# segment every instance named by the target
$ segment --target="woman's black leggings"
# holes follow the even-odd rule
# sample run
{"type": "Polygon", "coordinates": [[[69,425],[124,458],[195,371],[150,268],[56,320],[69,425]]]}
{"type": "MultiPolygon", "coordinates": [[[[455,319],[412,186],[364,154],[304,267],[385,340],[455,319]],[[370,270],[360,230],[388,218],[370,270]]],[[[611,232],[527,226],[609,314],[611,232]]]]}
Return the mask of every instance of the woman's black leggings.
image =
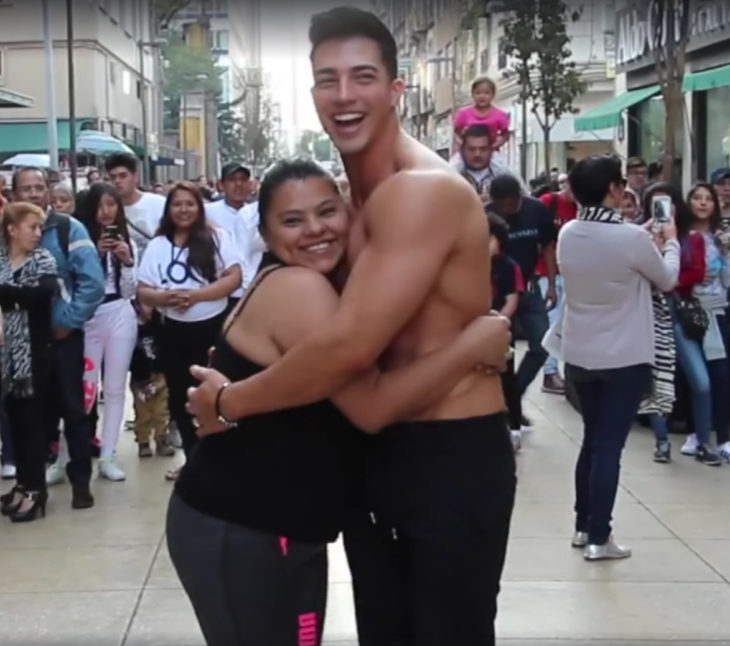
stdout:
{"type": "Polygon", "coordinates": [[[158,329],[157,343],[160,351],[161,365],[168,386],[170,416],[176,423],[181,435],[185,456],[189,456],[197,441],[192,419],[185,409],[188,388],[198,385],[190,373],[190,366],[197,365],[207,366],[209,349],[213,346],[221,331],[225,317],[225,313],[204,321],[190,322],[177,321],[168,318],[163,321],[158,329]]]}
{"type": "Polygon", "coordinates": [[[190,507],[176,494],[172,494],[167,516],[167,545],[174,567],[191,602],[208,646],[319,646],[321,642],[327,592],[327,544],[305,544],[253,530],[208,516],[190,507]]]}

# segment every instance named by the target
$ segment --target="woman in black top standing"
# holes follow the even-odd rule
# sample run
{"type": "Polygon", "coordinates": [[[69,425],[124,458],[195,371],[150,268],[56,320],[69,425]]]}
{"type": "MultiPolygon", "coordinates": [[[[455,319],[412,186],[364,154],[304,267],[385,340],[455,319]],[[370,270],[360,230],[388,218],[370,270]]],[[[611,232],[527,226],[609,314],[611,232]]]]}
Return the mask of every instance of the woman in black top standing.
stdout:
{"type": "MultiPolygon", "coordinates": [[[[477,364],[502,365],[508,348],[509,330],[499,317],[481,317],[465,329],[455,343],[396,371],[380,374],[374,367],[330,400],[252,417],[225,432],[204,437],[183,468],[170,504],[167,523],[168,548],[179,577],[193,605],[209,646],[316,646],[321,640],[327,588],[327,543],[335,540],[340,531],[361,436],[350,423],[370,432],[408,416],[446,395],[477,364]]],[[[212,366],[237,381],[262,371],[303,338],[326,323],[337,307],[336,275],[346,251],[349,225],[347,210],[333,179],[312,161],[281,162],[267,173],[260,191],[261,232],[271,252],[243,300],[230,317],[213,353],[212,366]]]]}
{"type": "Polygon", "coordinates": [[[42,210],[31,204],[19,202],[6,206],[1,217],[4,245],[0,246],[0,305],[3,319],[2,374],[2,386],[16,454],[17,484],[10,492],[0,498],[0,511],[14,522],[32,521],[45,514],[47,495],[45,476],[46,438],[41,417],[47,393],[51,355],[51,302],[57,288],[56,265],[53,256],[39,245],[44,217],[42,210]]]}

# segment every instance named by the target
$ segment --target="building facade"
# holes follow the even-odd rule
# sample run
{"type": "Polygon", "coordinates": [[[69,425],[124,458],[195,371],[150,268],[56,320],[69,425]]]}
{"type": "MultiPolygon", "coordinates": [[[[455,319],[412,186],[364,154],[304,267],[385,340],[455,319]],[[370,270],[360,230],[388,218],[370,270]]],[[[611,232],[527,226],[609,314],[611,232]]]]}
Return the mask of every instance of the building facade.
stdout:
{"type": "MultiPolygon", "coordinates": [[[[686,187],[697,178],[709,177],[713,170],[730,165],[730,118],[727,107],[730,103],[730,0],[691,0],[683,84],[685,113],[683,133],[676,133],[676,148],[679,152],[683,183],[686,187]]],[[[626,155],[639,155],[649,163],[660,160],[664,150],[666,113],[659,86],[652,35],[658,27],[660,37],[664,38],[664,26],[654,24],[653,3],[634,0],[621,2],[616,15],[616,64],[621,76],[618,90],[630,105],[622,114],[622,127],[626,134],[622,139],[622,152],[626,155]]]]}
{"type": "MultiPolygon", "coordinates": [[[[157,158],[161,119],[161,97],[154,89],[159,85],[157,55],[153,42],[155,35],[151,0],[74,0],[74,41],[73,52],[76,81],[75,102],[76,129],[93,128],[114,135],[132,145],[140,154],[145,146],[152,157],[157,158]],[[147,142],[143,136],[143,106],[147,112],[147,142]]],[[[0,92],[13,92],[31,98],[31,105],[5,108],[0,115],[0,160],[19,152],[48,152],[47,131],[48,106],[44,52],[42,0],[14,0],[0,2],[0,92]]],[[[69,146],[69,110],[67,40],[65,3],[50,1],[57,124],[61,160],[69,146]]]]}
{"type": "Polygon", "coordinates": [[[186,104],[186,120],[181,126],[179,138],[181,146],[203,156],[202,173],[212,177],[216,176],[222,162],[229,161],[217,159],[217,125],[212,117],[215,113],[217,101],[234,104],[234,110],[241,118],[252,119],[260,115],[263,85],[261,57],[261,11],[260,0],[192,0],[177,12],[168,28],[189,33],[192,25],[202,26],[206,45],[210,48],[216,59],[217,66],[221,69],[221,97],[202,96],[194,87],[183,100],[186,104]]]}
{"type": "MultiPolygon", "coordinates": [[[[452,141],[452,119],[454,111],[470,101],[470,85],[475,76],[486,75],[494,80],[498,88],[495,104],[510,113],[512,132],[506,151],[511,167],[519,169],[523,138],[522,118],[523,114],[518,85],[512,64],[502,45],[503,25],[509,3],[465,0],[412,0],[401,3],[375,1],[375,10],[386,22],[396,37],[401,57],[402,73],[407,83],[406,95],[401,110],[401,115],[409,131],[445,156],[452,141]]],[[[579,111],[587,110],[613,95],[615,70],[613,65],[615,10],[613,0],[597,3],[569,0],[570,9],[580,11],[580,19],[568,25],[573,60],[587,85],[586,91],[574,104],[579,111]]],[[[551,164],[566,169],[584,155],[613,148],[614,129],[588,133],[575,130],[573,115],[566,115],[555,124],[551,132],[551,164]]],[[[543,171],[543,133],[528,104],[526,136],[528,179],[543,171]]]]}

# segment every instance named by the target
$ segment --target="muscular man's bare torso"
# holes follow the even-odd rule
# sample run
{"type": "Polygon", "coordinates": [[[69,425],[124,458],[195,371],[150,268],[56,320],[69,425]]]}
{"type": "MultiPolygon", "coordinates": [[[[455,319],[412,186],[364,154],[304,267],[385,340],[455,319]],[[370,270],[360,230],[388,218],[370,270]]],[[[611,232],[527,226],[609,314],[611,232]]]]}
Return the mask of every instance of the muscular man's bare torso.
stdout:
{"type": "MultiPolygon", "coordinates": [[[[464,326],[478,316],[487,313],[490,307],[490,262],[487,221],[477,199],[473,209],[456,217],[454,213],[445,211],[437,217],[451,218],[460,231],[430,293],[418,312],[396,336],[381,359],[382,368],[388,369],[404,365],[453,341],[464,326]]],[[[505,410],[500,377],[474,371],[462,379],[448,396],[416,415],[413,419],[452,419],[496,413],[505,410]]],[[[440,157],[408,137],[402,136],[397,151],[397,172],[416,174],[420,172],[446,174],[463,183],[463,191],[473,190],[440,157]]],[[[353,210],[348,259],[351,268],[367,243],[369,223],[363,209],[353,210]]]]}

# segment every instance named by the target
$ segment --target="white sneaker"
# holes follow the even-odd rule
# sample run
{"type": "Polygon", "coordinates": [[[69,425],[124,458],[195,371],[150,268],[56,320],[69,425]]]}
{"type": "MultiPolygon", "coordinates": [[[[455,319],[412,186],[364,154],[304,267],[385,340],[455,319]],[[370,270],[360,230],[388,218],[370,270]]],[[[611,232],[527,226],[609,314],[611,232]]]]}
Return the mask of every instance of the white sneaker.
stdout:
{"type": "Polygon", "coordinates": [[[12,464],[4,464],[0,470],[0,477],[4,480],[11,480],[16,478],[16,466],[12,464]]]}
{"type": "Polygon", "coordinates": [[[680,450],[681,454],[685,455],[694,456],[696,455],[698,447],[698,442],[696,434],[688,435],[683,445],[680,450]]]}
{"type": "Polygon", "coordinates": [[[730,463],[730,441],[724,443],[718,447],[718,453],[723,460],[730,463]]]}
{"type": "Polygon", "coordinates": [[[171,424],[167,433],[168,441],[174,448],[178,449],[182,449],[183,445],[182,440],[179,429],[174,425],[171,424]]]}
{"type": "Polygon", "coordinates": [[[58,460],[56,462],[48,467],[46,471],[46,483],[48,486],[52,486],[60,484],[66,481],[67,477],[66,470],[66,465],[58,460]]]}
{"type": "Polygon", "coordinates": [[[99,470],[99,477],[107,479],[111,481],[124,481],[126,478],[124,471],[118,466],[112,458],[108,458],[104,459],[100,459],[98,468],[99,470]]]}

